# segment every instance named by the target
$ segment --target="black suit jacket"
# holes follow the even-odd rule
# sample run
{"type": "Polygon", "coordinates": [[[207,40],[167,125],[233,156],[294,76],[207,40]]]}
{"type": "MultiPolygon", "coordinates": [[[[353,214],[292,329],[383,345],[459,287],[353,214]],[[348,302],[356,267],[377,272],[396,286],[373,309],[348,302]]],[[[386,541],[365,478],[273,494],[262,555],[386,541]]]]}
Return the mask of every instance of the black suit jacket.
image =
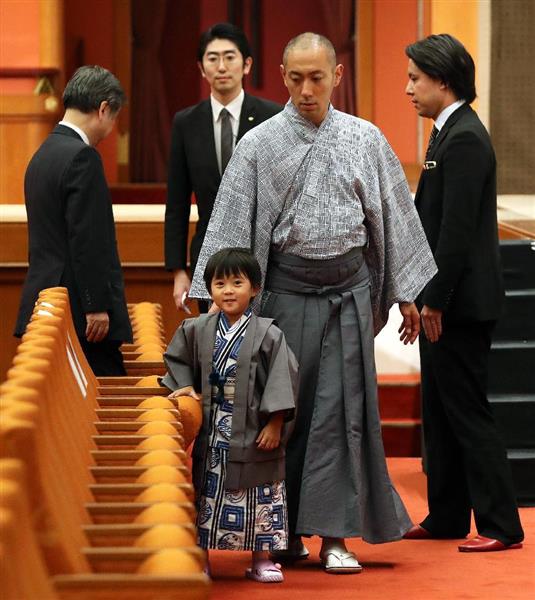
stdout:
{"type": "Polygon", "coordinates": [[[132,334],[126,305],[122,272],[117,250],[112,206],[100,156],[94,148],[85,144],[75,130],[58,124],[32,158],[25,174],[25,198],[28,221],[29,247],[29,267],[23,288],[15,335],[21,336],[25,330],[38,295],[42,289],[61,285],[68,289],[73,319],[78,335],[84,339],[86,324],[85,313],[107,311],[110,318],[108,340],[131,341],[132,334]]]}
{"type": "Polygon", "coordinates": [[[415,199],[417,209],[439,270],[419,297],[419,304],[443,310],[448,320],[494,320],[500,315],[504,295],[499,254],[496,193],[496,159],[489,135],[477,115],[468,104],[464,104],[450,116],[433,144],[427,164],[431,167],[422,172],[415,199]]]}
{"type": "MultiPolygon", "coordinates": [[[[191,192],[195,194],[199,217],[194,237],[191,244],[190,257],[193,270],[199,254],[221,180],[216,154],[211,103],[209,99],[176,113],[173,121],[170,156],[168,167],[168,184],[165,220],[165,265],[168,270],[185,269],[187,265],[187,246],[189,221],[191,202],[191,192]]],[[[281,111],[283,107],[278,104],[259,98],[245,94],[240,117],[238,140],[249,130],[281,111]]]]}

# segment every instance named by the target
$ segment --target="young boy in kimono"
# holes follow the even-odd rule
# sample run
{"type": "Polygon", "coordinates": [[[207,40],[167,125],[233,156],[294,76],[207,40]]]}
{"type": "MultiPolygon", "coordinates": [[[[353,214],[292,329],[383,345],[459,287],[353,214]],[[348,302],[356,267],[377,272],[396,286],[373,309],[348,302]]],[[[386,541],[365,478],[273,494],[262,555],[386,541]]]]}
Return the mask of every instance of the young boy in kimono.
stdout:
{"type": "Polygon", "coordinates": [[[204,279],[213,302],[221,310],[183,321],[175,334],[164,356],[168,371],[162,382],[172,391],[168,398],[189,395],[202,402],[203,422],[193,449],[193,481],[196,492],[198,537],[199,545],[206,549],[252,550],[252,565],[246,572],[246,577],[262,582],[283,582],[281,566],[269,560],[269,551],[287,548],[288,531],[285,484],[285,446],[294,416],[297,375],[297,363],[280,330],[271,319],[256,317],[249,306],[261,287],[261,272],[258,262],[249,250],[241,248],[226,248],[214,254],[207,263],[204,279]]]}

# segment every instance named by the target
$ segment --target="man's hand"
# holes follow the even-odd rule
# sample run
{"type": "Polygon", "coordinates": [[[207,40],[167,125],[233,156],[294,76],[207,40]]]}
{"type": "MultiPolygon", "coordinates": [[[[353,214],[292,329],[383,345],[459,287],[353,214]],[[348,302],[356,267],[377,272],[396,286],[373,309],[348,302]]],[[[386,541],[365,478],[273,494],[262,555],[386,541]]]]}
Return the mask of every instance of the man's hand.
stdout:
{"type": "Polygon", "coordinates": [[[283,420],[283,412],[279,412],[272,415],[272,416],[267,424],[260,432],[256,440],[257,446],[260,449],[268,451],[277,448],[280,443],[281,431],[283,420]]]}
{"type": "Polygon", "coordinates": [[[187,386],[182,388],[181,388],[170,393],[168,396],[169,399],[174,399],[180,396],[190,396],[197,400],[201,401],[201,397],[197,394],[192,386],[187,386]]]}
{"type": "Polygon", "coordinates": [[[400,340],[405,345],[414,343],[418,336],[420,331],[420,316],[414,302],[410,303],[406,302],[399,302],[399,308],[401,315],[402,313],[403,320],[398,330],[400,334],[400,340]]]}
{"type": "Polygon", "coordinates": [[[109,316],[107,312],[96,312],[92,313],[86,313],[86,328],[85,335],[88,342],[100,342],[107,336],[109,329],[109,316]]]}
{"type": "Polygon", "coordinates": [[[430,343],[437,342],[441,335],[442,331],[442,311],[437,309],[433,309],[424,304],[421,313],[421,319],[423,328],[426,336],[430,343]]]}
{"type": "Polygon", "coordinates": [[[191,283],[188,275],[185,270],[175,270],[174,273],[174,283],[173,296],[177,310],[185,310],[184,294],[186,294],[190,291],[191,283]]]}

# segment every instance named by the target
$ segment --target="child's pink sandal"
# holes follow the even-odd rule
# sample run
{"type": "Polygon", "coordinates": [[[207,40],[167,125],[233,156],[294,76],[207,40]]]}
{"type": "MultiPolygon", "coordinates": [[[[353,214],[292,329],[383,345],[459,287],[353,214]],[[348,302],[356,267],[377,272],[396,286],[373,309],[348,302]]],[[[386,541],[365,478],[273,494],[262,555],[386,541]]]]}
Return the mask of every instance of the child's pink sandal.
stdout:
{"type": "Polygon", "coordinates": [[[280,563],[274,563],[269,560],[263,560],[261,561],[255,562],[252,568],[248,568],[245,573],[246,577],[253,580],[264,583],[278,583],[283,582],[284,579],[280,563]]]}

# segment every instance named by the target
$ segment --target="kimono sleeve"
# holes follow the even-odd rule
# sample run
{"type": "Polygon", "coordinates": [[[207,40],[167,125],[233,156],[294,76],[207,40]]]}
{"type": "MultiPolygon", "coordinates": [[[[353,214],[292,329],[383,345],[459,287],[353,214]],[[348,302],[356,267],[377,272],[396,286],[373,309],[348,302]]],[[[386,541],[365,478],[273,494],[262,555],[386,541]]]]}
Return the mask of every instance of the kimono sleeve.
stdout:
{"type": "Polygon", "coordinates": [[[281,330],[273,324],[268,330],[262,344],[261,349],[263,359],[267,372],[266,380],[260,404],[260,413],[266,415],[281,411],[286,411],[285,421],[292,421],[295,413],[298,384],[298,363],[293,353],[289,347],[281,330]]]}
{"type": "Polygon", "coordinates": [[[365,250],[366,260],[370,272],[372,305],[374,316],[374,329],[376,335],[387,322],[389,307],[398,302],[412,302],[436,272],[436,266],[412,198],[404,172],[396,155],[380,131],[375,128],[370,130],[368,139],[370,163],[363,204],[368,234],[368,246],[365,250]]]}
{"type": "Polygon", "coordinates": [[[188,386],[194,386],[195,357],[194,354],[194,327],[188,322],[194,319],[186,319],[179,327],[175,333],[164,355],[164,359],[167,369],[166,375],[162,378],[161,383],[171,390],[176,390],[188,386]]]}

